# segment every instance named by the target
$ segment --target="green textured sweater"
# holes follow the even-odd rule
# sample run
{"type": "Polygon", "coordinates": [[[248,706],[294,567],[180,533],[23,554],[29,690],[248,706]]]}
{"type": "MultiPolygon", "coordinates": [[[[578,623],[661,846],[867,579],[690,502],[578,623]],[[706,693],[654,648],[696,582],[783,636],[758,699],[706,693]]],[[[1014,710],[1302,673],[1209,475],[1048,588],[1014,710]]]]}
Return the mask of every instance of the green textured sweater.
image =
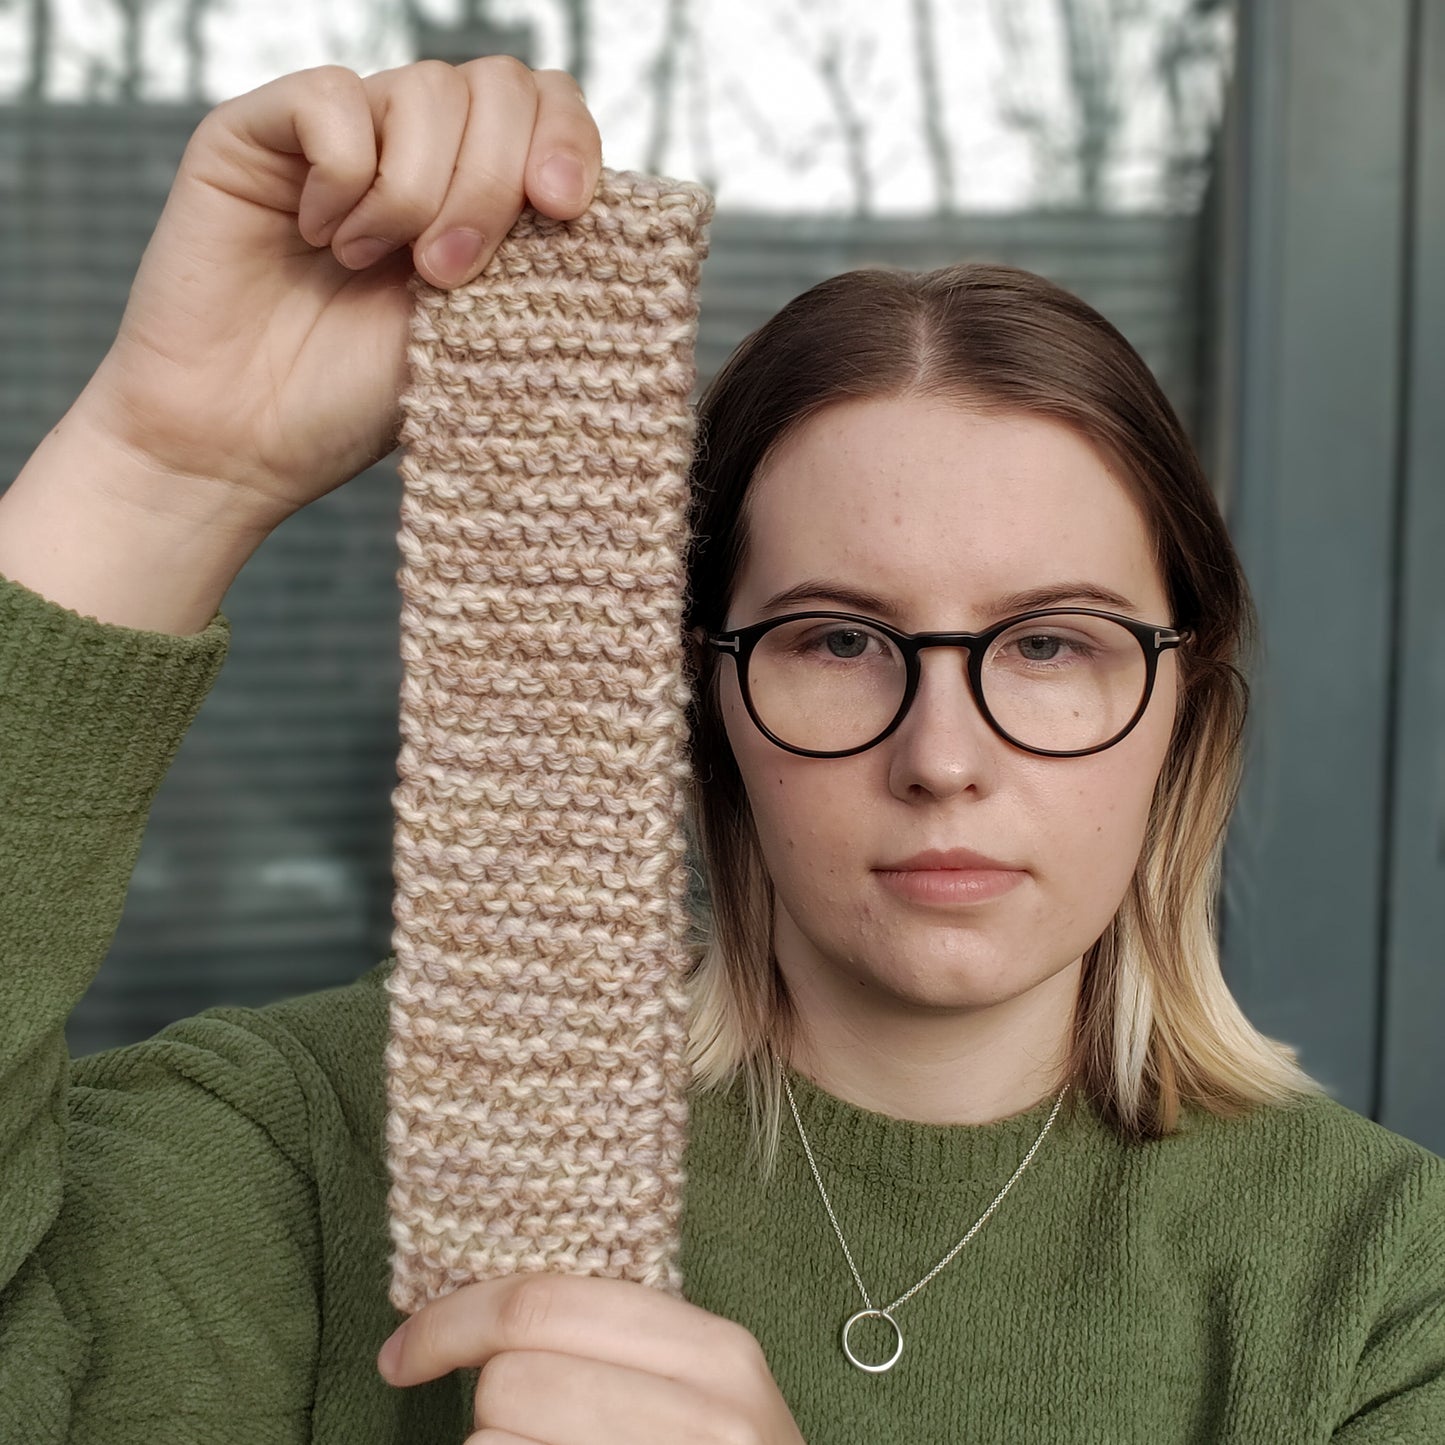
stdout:
{"type": "MultiPolygon", "coordinates": [[[[354,983],[258,1010],[214,1008],[139,1045],[69,1061],[63,1025],[100,967],[118,920],[151,800],[225,656],[230,628],[220,615],[203,634],[179,638],[98,624],[0,580],[0,1442],[373,1444],[459,1442],[468,1434],[474,1371],[399,1391],[374,1372],[374,1354],[400,1318],[388,1302],[383,1050],[387,1023],[384,962],[354,983]]],[[[779,1172],[766,1187],[749,1175],[740,1090],[695,1098],[688,1147],[682,1265],[688,1298],[755,1333],[809,1445],[879,1442],[1445,1442],[1445,1161],[1326,1099],[1229,1123],[1192,1115],[1175,1138],[1126,1147],[1085,1107],[1065,1112],[996,1216],[944,1271],[898,1311],[908,1348],[891,1374],[862,1375],[842,1358],[838,1326],[861,1303],[792,1130],[785,1130],[779,1172]]],[[[926,1272],[983,1210],[1036,1136],[1052,1102],[990,1126],[936,1126],[892,1119],[841,1102],[793,1074],[800,1109],[842,1226],[870,1290],[891,1299],[926,1272]]]]}

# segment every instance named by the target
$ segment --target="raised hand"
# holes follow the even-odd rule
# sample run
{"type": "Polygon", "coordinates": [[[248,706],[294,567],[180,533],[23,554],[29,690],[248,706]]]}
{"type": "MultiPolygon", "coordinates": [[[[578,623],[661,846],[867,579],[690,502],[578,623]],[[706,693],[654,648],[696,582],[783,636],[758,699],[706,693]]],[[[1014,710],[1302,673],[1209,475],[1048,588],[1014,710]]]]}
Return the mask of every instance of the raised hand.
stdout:
{"type": "Polygon", "coordinates": [[[215,108],[194,134],[137,275],[117,338],[84,391],[0,499],[0,573],[75,610],[130,627],[186,634],[206,625],[244,561],[281,521],[383,457],[394,445],[412,299],[406,285],[414,265],[433,285],[454,286],[477,276],[526,203],[557,219],[571,219],[587,208],[601,167],[599,134],[574,81],[563,72],[531,70],[505,57],[456,66],[426,61],[363,78],[336,66],[290,74],[215,108]]]}
{"type": "Polygon", "coordinates": [[[562,72],[533,72],[508,58],[487,58],[456,67],[424,61],[364,78],[335,66],[288,75],[213,109],[189,143],[160,221],[143,259],[117,339],[83,399],[91,418],[157,467],[197,486],[216,485],[271,525],[348,479],[392,448],[411,302],[405,285],[414,265],[432,283],[450,287],[475,277],[527,202],[555,218],[573,218],[589,203],[601,163],[598,133],[575,82],[562,72]]]}

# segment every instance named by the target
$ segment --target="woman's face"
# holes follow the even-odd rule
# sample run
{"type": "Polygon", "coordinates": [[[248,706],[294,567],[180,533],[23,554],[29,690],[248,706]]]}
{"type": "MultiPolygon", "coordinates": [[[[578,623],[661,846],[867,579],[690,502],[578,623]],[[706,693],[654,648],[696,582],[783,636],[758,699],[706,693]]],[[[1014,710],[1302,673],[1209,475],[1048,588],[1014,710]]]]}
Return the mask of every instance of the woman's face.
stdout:
{"type": "MultiPolygon", "coordinates": [[[[1176,709],[1176,655],[1163,653],[1152,701],[1141,722],[1120,744],[1091,756],[1063,759],[1027,754],[993,732],[972,703],[961,650],[931,649],[921,653],[921,680],[912,708],[896,732],[872,749],[840,759],[810,759],[781,750],[754,727],[743,706],[734,666],[721,664],[722,713],[776,892],[775,945],[792,991],[806,1000],[832,992],[909,1012],[980,1008],[1012,1000],[1063,974],[1100,935],[1116,911],[1136,862],[1176,709]],[[1006,866],[996,876],[942,880],[888,867],[927,850],[965,849],[1006,866]]],[[[1163,626],[1172,622],[1142,513],[1091,446],[1062,424],[1023,415],[984,415],[947,401],[914,397],[848,402],[824,409],[779,446],[749,490],[748,553],[727,617],[730,628],[812,607],[868,614],[905,631],[979,630],[1001,617],[1042,605],[1100,607],[1163,626]]]]}

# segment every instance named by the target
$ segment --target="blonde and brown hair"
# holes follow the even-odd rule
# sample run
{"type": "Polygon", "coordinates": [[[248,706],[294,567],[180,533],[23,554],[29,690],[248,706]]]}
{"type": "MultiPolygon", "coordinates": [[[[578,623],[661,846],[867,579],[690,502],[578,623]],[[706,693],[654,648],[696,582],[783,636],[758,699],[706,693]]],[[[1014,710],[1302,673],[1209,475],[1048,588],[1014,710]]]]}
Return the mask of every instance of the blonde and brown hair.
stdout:
{"type": "MultiPolygon", "coordinates": [[[[1255,1031],[1226,987],[1218,957],[1215,911],[1225,830],[1238,788],[1248,688],[1239,666],[1253,635],[1253,611],[1240,565],[1194,447],[1152,373],[1116,328],[1078,297],[1032,273],[1006,266],[970,262],[922,274],[866,269],[830,278],[798,297],[741,344],[702,397],[694,464],[686,626],[720,630],[747,546],[747,494],[752,477],[781,440],[824,407],[850,399],[913,395],[942,397],[979,411],[1035,415],[1064,423],[1092,444],[1131,489],[1148,522],[1175,626],[1192,634],[1180,654],[1180,692],[1175,728],[1130,886],[1111,924],[1086,953],[1065,1076],[1123,1136],[1147,1140],[1174,1132],[1185,1104],[1225,1117],[1319,1091],[1290,1048],[1255,1031]]],[[[698,962],[690,978],[689,1050],[695,1088],[719,1088],[744,1075],[758,1157],[771,1169],[779,1134],[782,1060],[789,1057],[800,1023],[772,954],[773,892],[717,704],[717,653],[698,656],[691,716],[694,827],[708,894],[698,962]]]]}

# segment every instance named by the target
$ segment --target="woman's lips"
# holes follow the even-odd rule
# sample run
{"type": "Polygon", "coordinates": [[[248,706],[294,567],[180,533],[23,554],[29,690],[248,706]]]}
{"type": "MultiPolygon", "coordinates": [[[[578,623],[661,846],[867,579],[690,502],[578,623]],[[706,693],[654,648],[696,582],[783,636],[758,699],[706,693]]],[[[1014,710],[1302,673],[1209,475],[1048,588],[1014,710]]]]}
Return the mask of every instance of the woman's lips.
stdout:
{"type": "Polygon", "coordinates": [[[969,851],[959,849],[942,851],[931,850],[874,870],[885,887],[910,901],[935,904],[961,904],[985,902],[1003,895],[1019,884],[1026,875],[1025,871],[969,851]]]}

